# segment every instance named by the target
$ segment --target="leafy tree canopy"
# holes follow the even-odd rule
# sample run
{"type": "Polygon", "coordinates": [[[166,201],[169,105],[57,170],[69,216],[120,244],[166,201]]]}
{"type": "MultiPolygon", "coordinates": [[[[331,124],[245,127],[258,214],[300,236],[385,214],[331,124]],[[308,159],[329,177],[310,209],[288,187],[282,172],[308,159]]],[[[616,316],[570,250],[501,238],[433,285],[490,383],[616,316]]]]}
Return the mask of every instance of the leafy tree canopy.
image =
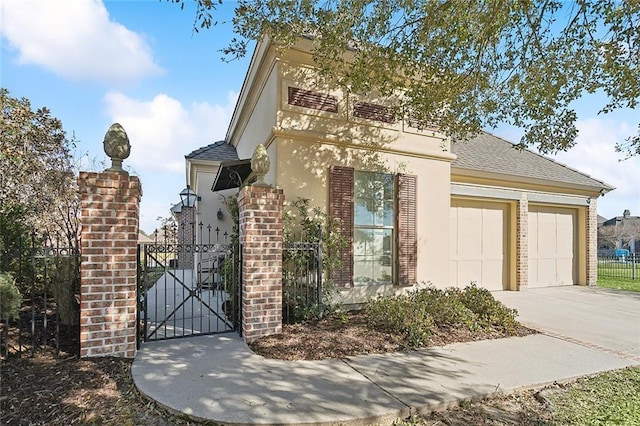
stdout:
{"type": "MultiPolygon", "coordinates": [[[[314,58],[319,68],[356,93],[405,93],[401,107],[420,120],[437,123],[454,138],[467,138],[484,128],[506,123],[523,128],[522,146],[535,146],[545,153],[567,150],[575,144],[577,115],[571,103],[586,93],[602,92],[607,98],[600,111],[606,113],[618,108],[636,108],[640,97],[640,0],[577,0],[573,1],[531,0],[464,1],[457,0],[237,0],[232,26],[237,35],[223,52],[230,58],[246,55],[248,42],[268,35],[278,48],[290,47],[300,35],[311,35],[314,41],[314,58]]],[[[218,25],[217,9],[224,0],[194,0],[197,5],[194,30],[218,25]]],[[[640,125],[637,134],[618,144],[618,149],[632,155],[640,153],[640,125]]],[[[168,0],[183,7],[186,0],[168,0]]]]}
{"type": "Polygon", "coordinates": [[[58,232],[67,238],[75,233],[76,228],[77,194],[71,154],[73,143],[68,140],[59,120],[51,116],[50,111],[45,107],[33,111],[27,98],[12,98],[6,88],[0,88],[0,106],[1,110],[0,135],[0,215],[5,216],[4,221],[18,220],[22,224],[40,232],[58,232]],[[16,215],[19,210],[22,214],[16,215]]]}

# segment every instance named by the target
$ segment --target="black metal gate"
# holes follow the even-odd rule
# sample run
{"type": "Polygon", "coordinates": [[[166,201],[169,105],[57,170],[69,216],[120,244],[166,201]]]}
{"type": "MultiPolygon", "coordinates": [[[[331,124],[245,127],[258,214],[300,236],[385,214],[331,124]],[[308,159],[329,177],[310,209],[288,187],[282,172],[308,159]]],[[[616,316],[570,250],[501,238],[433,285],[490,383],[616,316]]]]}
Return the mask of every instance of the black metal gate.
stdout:
{"type": "Polygon", "coordinates": [[[174,243],[166,234],[151,244],[143,244],[138,247],[138,344],[142,341],[163,340],[192,336],[236,331],[240,330],[240,252],[238,242],[228,242],[225,234],[220,242],[220,231],[204,228],[200,225],[198,239],[202,240],[204,230],[206,243],[174,243]],[[215,234],[215,242],[211,241],[211,233],[215,234]]]}

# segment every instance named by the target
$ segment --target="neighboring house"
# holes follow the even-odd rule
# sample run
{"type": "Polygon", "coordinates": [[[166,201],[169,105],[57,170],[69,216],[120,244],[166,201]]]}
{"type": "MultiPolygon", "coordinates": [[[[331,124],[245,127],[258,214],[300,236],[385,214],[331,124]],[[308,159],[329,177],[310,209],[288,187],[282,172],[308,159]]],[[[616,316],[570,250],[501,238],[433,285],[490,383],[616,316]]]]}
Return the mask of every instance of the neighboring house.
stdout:
{"type": "MultiPolygon", "coordinates": [[[[259,143],[265,144],[272,163],[266,181],[283,189],[288,202],[302,196],[340,220],[340,231],[350,243],[341,255],[345,267],[330,278],[341,287],[344,303],[359,303],[371,295],[392,292],[404,286],[427,281],[439,287],[464,286],[472,282],[492,290],[594,283],[596,263],[596,205],[598,196],[613,189],[607,184],[530,151],[516,149],[512,143],[484,132],[469,143],[453,142],[433,126],[394,113],[393,99],[374,96],[357,97],[320,78],[311,65],[310,41],[302,38],[294,48],[279,54],[267,40],[257,44],[225,140],[197,150],[186,156],[188,181],[202,199],[198,206],[199,220],[229,230],[230,219],[216,220],[216,212],[224,206],[212,190],[238,187],[231,178],[236,171],[243,179],[249,176],[248,160],[259,143]]],[[[223,194],[235,193],[236,189],[228,189],[223,194]]]]}
{"type": "Polygon", "coordinates": [[[611,251],[617,249],[626,249],[633,253],[640,253],[640,216],[632,216],[629,209],[625,209],[622,216],[618,216],[604,221],[598,226],[598,248],[604,251],[611,251]]]}

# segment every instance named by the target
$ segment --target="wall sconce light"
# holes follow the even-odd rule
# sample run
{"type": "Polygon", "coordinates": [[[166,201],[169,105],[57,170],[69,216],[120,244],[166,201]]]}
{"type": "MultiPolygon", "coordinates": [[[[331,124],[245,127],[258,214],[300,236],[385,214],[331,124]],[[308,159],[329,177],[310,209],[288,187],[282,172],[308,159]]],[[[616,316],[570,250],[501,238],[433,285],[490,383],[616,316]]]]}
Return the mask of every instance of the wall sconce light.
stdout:
{"type": "Polygon", "coordinates": [[[218,220],[222,220],[224,217],[224,215],[220,207],[219,210],[217,212],[217,218],[218,220]]]}

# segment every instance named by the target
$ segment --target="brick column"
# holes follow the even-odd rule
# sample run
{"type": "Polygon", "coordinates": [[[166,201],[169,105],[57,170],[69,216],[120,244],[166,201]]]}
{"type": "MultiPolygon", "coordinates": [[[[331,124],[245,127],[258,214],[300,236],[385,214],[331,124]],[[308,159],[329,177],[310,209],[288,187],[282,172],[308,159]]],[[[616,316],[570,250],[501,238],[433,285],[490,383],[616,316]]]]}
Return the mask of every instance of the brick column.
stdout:
{"type": "Polygon", "coordinates": [[[183,206],[180,213],[178,228],[178,242],[179,246],[178,251],[178,268],[193,269],[194,261],[194,254],[191,249],[195,241],[195,208],[183,206]],[[188,246],[189,250],[185,250],[188,246]]]}
{"type": "Polygon", "coordinates": [[[93,173],[81,172],[78,179],[81,202],[81,249],[82,259],[80,271],[81,276],[80,357],[111,356],[131,358],[136,355],[136,296],[137,244],[139,221],[139,203],[141,196],[141,185],[139,179],[122,172],[93,173]]]}
{"type": "Polygon", "coordinates": [[[516,218],[516,287],[518,291],[525,291],[528,287],[528,209],[529,211],[527,195],[523,193],[517,205],[516,218]]]}
{"type": "Polygon", "coordinates": [[[586,254],[587,258],[586,263],[586,285],[591,286],[597,286],[597,261],[598,263],[597,254],[597,198],[591,198],[587,208],[586,221],[586,254]]]}
{"type": "Polygon", "coordinates": [[[242,251],[242,335],[245,341],[250,342],[260,337],[278,333],[282,331],[282,264],[283,232],[282,215],[284,195],[282,190],[263,186],[247,186],[241,190],[238,199],[240,227],[239,232],[242,251]]]}

